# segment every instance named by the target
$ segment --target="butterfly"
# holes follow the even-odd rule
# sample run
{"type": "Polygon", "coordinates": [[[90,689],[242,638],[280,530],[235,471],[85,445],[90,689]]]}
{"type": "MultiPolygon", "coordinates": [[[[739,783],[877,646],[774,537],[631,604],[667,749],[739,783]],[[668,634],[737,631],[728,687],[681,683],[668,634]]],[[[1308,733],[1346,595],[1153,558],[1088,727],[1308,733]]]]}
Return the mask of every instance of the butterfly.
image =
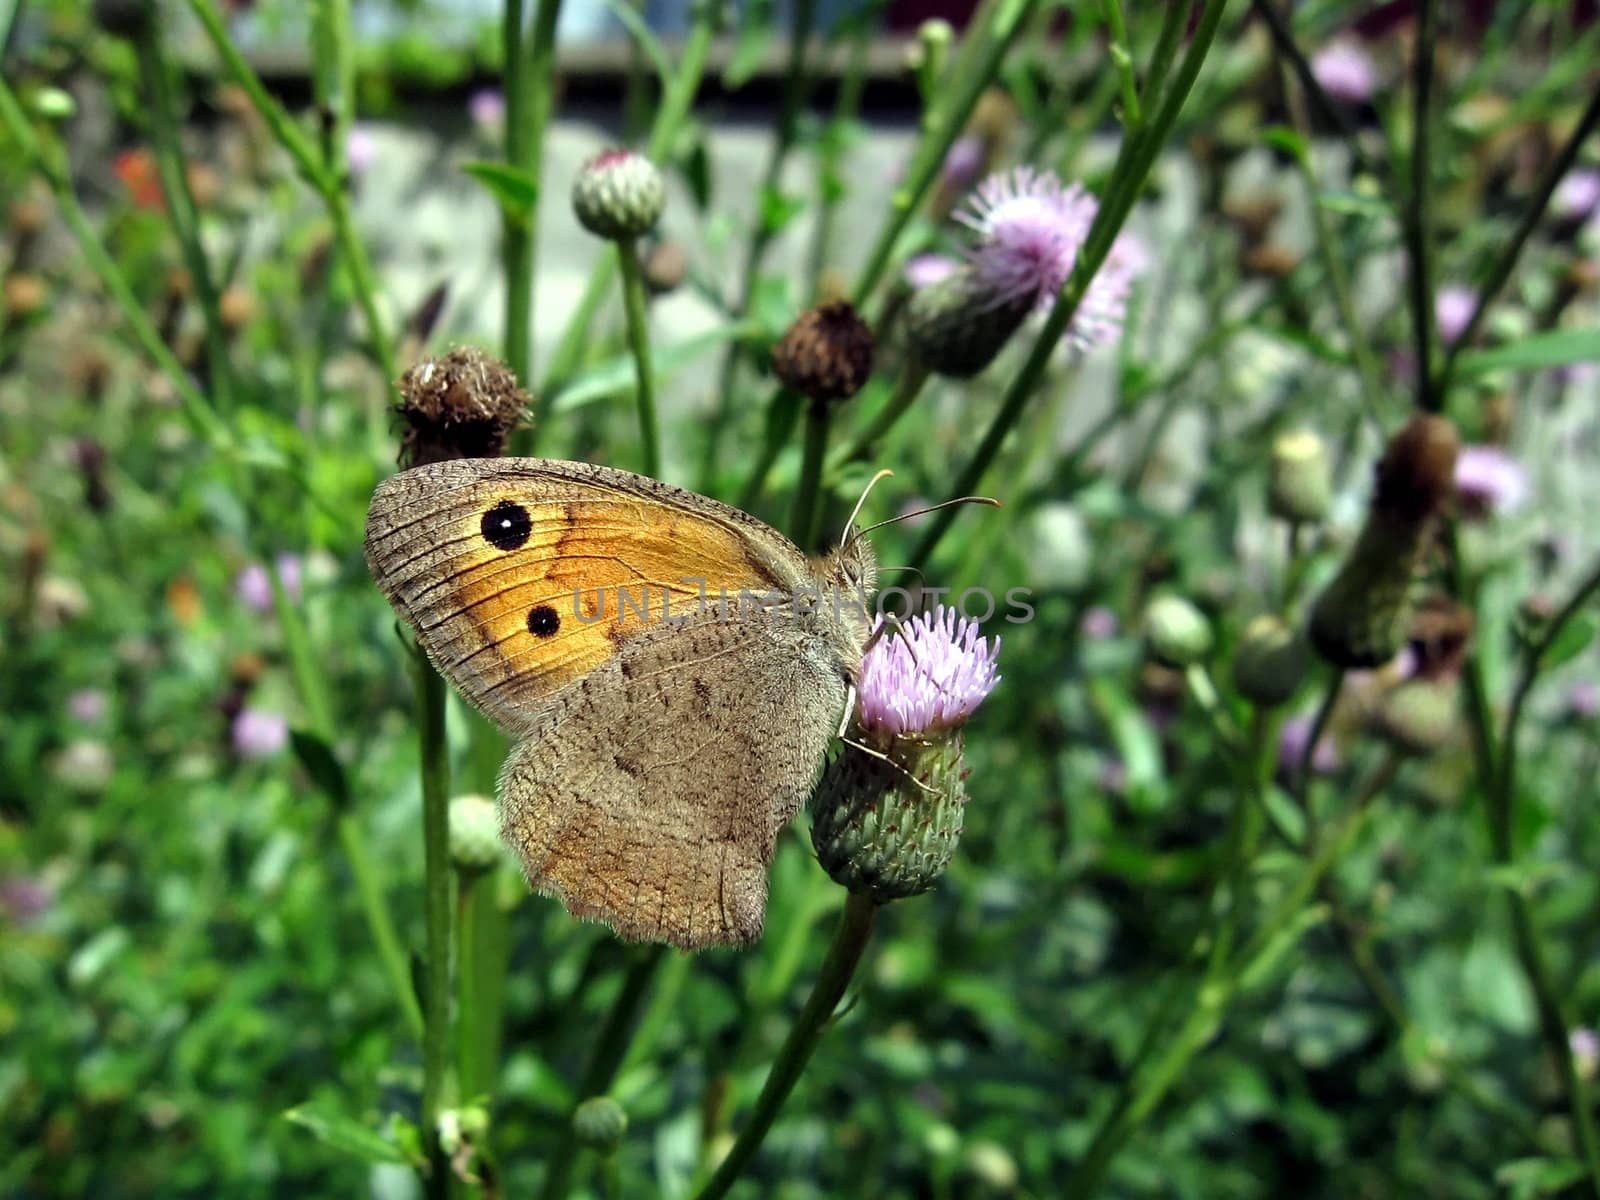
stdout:
{"type": "Polygon", "coordinates": [[[739,509],[640,475],[594,464],[530,458],[457,459],[404,470],[379,486],[369,508],[364,549],[373,578],[441,674],[515,741],[498,779],[500,825],[534,888],[557,896],[574,915],[603,921],[627,939],[665,942],[687,949],[751,943],[762,931],[770,865],[777,837],[810,795],[847,707],[869,637],[868,599],[878,573],[871,546],[858,534],[825,557],[809,558],[783,535],[739,509]]]}

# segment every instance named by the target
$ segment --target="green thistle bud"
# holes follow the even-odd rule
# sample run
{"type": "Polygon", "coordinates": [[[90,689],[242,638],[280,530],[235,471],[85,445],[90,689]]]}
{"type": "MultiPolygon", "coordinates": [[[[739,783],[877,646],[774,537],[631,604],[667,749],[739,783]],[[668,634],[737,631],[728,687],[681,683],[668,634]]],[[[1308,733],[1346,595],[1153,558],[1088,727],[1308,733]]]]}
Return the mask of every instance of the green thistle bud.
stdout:
{"type": "Polygon", "coordinates": [[[1304,640],[1277,616],[1266,614],[1256,618],[1247,625],[1235,650],[1233,676],[1236,688],[1243,697],[1259,705],[1271,707],[1285,703],[1297,692],[1309,669],[1309,654],[1304,640]]]}
{"type": "Polygon", "coordinates": [[[636,238],[650,231],[659,219],[665,207],[665,185],[659,170],[644,156],[626,149],[609,149],[589,160],[579,171],[573,186],[572,203],[579,222],[591,233],[611,241],[636,238]]]}
{"type": "Polygon", "coordinates": [[[1308,431],[1296,431],[1280,435],[1273,443],[1270,462],[1269,509],[1274,516],[1292,523],[1315,524],[1325,519],[1331,503],[1332,487],[1331,470],[1324,443],[1316,434],[1308,431]]]}
{"type": "Polygon", "coordinates": [[[847,301],[839,300],[822,304],[805,311],[794,321],[773,351],[773,369],[785,387],[817,402],[839,401],[854,396],[870,378],[874,354],[873,332],[847,301]]]}
{"type": "Polygon", "coordinates": [[[812,802],[812,840],[820,863],[837,883],[881,903],[929,890],[950,862],[960,836],[966,800],[963,725],[998,680],[995,663],[1000,641],[980,638],[977,624],[939,606],[931,615],[914,617],[892,636],[877,637],[863,659],[857,682],[859,705],[844,747],[828,762],[812,802]]]}
{"type": "Polygon", "coordinates": [[[954,378],[971,378],[990,364],[1033,309],[1035,301],[1031,294],[1006,300],[997,297],[989,284],[972,267],[962,267],[946,278],[914,292],[907,306],[904,320],[907,340],[911,350],[930,372],[954,378]]]}
{"type": "Polygon", "coordinates": [[[573,1130],[580,1144],[602,1155],[610,1155],[619,1148],[627,1131],[629,1122],[626,1112],[616,1101],[607,1096],[595,1096],[581,1102],[573,1113],[573,1130]]]}
{"type": "Polygon", "coordinates": [[[457,868],[466,871],[481,871],[493,866],[499,861],[503,851],[499,838],[498,818],[494,801],[482,795],[463,795],[451,799],[448,810],[448,842],[450,858],[457,868]]]}
{"type": "Polygon", "coordinates": [[[960,838],[966,797],[962,756],[964,740],[959,730],[934,738],[889,735],[873,738],[868,749],[848,744],[829,762],[813,801],[812,840],[820,863],[836,882],[854,892],[865,892],[881,903],[920,894],[931,888],[948,866],[960,838]]]}
{"type": "Polygon", "coordinates": [[[1173,595],[1156,597],[1146,608],[1144,622],[1146,645],[1152,657],[1170,667],[1181,669],[1197,663],[1211,651],[1213,640],[1210,625],[1203,613],[1186,599],[1173,595]]]}
{"type": "Polygon", "coordinates": [[[1374,493],[1367,521],[1338,574],[1313,603],[1309,629],[1311,643],[1324,658],[1339,668],[1371,669],[1391,659],[1402,645],[1413,609],[1412,581],[1432,544],[1437,513],[1452,493],[1459,438],[1449,420],[1435,416],[1417,416],[1394,436],[1377,467],[1374,493]]]}
{"type": "Polygon", "coordinates": [[[1455,730],[1459,712],[1459,676],[1421,677],[1405,680],[1389,690],[1382,698],[1374,717],[1374,731],[1402,752],[1420,756],[1432,754],[1448,744],[1455,730]]]}

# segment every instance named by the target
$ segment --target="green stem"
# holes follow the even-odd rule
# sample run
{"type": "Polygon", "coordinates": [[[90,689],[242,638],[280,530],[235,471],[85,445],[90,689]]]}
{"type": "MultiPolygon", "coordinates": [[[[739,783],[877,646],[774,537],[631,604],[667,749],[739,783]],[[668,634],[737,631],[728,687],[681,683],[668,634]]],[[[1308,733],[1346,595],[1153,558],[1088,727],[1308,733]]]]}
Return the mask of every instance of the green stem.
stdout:
{"type": "Polygon", "coordinates": [[[1578,124],[1557,155],[1548,165],[1535,188],[1534,197],[1512,237],[1504,246],[1477,298],[1476,305],[1461,335],[1446,348],[1436,388],[1437,393],[1443,397],[1449,387],[1460,351],[1471,343],[1482,324],[1487,312],[1507,283],[1524,246],[1541,219],[1555,190],[1576,159],[1583,144],[1600,124],[1600,88],[1595,88],[1578,124]]]}
{"type": "MultiPolygon", "coordinates": [[[[1197,77],[1219,24],[1228,0],[1208,0],[1191,45],[1150,127],[1137,139],[1137,145],[1124,143],[1124,160],[1115,173],[1080,254],[1024,364],[1013,380],[977,451],[952,488],[952,495],[974,495],[992,462],[1035,391],[1054,350],[1065,333],[1094,276],[1104,262],[1197,77]]],[[[955,519],[956,509],[948,508],[935,513],[912,554],[911,566],[924,568],[936,547],[955,519]]],[[[1152,79],[1147,86],[1155,87],[1158,81],[1152,79]]]]}
{"type": "MultiPolygon", "coordinates": [[[[696,96],[718,24],[719,4],[707,3],[696,5],[696,20],[680,54],[678,69],[664,95],[645,153],[652,161],[660,161],[670,150],[696,96]]],[[[609,254],[598,257],[578,305],[574,308],[557,343],[557,350],[543,376],[536,401],[535,421],[530,441],[540,438],[549,401],[578,369],[601,302],[607,292],[614,260],[609,254]]]]}
{"type": "Polygon", "coordinates": [[[654,384],[647,319],[646,292],[635,241],[623,239],[616,242],[617,258],[621,273],[628,342],[635,363],[636,397],[642,447],[642,472],[652,477],[659,477],[661,468],[658,423],[654,397],[654,384]]]}
{"type": "Polygon", "coordinates": [[[811,400],[807,408],[801,474],[795,495],[791,519],[791,531],[797,544],[809,553],[815,546],[822,498],[821,482],[831,417],[831,404],[824,400],[811,400]]]}
{"type": "Polygon", "coordinates": [[[1315,809],[1310,797],[1310,788],[1313,775],[1316,749],[1326,730],[1339,699],[1345,675],[1344,669],[1335,669],[1325,690],[1311,723],[1309,737],[1299,756],[1291,783],[1292,792],[1305,815],[1308,847],[1315,844],[1317,827],[1315,809]]]}
{"type": "Polygon", "coordinates": [[[1109,54],[1115,67],[1123,102],[1125,128],[1133,130],[1142,124],[1142,113],[1124,17],[1120,0],[1100,0],[1110,40],[1109,54]]]}
{"type": "Polygon", "coordinates": [[[949,149],[960,134],[984,90],[995,77],[1014,41],[1030,24],[1039,0],[1019,0],[1009,4],[984,3],[968,28],[948,83],[950,103],[939,109],[918,142],[902,184],[891,196],[890,216],[870,251],[853,289],[851,298],[858,309],[863,307],[889,267],[898,240],[937,177],[949,149]]]}
{"type": "Polygon", "coordinates": [[[1330,868],[1343,856],[1360,832],[1373,800],[1391,781],[1400,760],[1390,754],[1349,809],[1335,835],[1324,844],[1264,920],[1258,932],[1221,972],[1209,973],[1195,995],[1184,1022],[1166,1044],[1165,1052],[1125,1084],[1128,1095],[1103,1118],[1081,1163],[1064,1193],[1066,1200],[1083,1200],[1097,1193],[1118,1153],[1140,1128],[1193,1058],[1220,1028],[1230,1001],[1247,978],[1267,966],[1283,950],[1282,939],[1293,935],[1307,903],[1330,868]]]}
{"type": "Polygon", "coordinates": [[[1435,318],[1432,267],[1432,214],[1430,200],[1430,158],[1431,100],[1437,19],[1437,0],[1419,0],[1417,37],[1413,47],[1412,98],[1412,142],[1409,166],[1409,187],[1403,217],[1403,228],[1409,263],[1410,300],[1417,365],[1417,405],[1425,411],[1436,411],[1441,405],[1435,393],[1432,359],[1435,318]]]}
{"type": "MultiPolygon", "coordinates": [[[[793,147],[799,125],[800,110],[808,89],[805,57],[816,15],[816,0],[795,0],[792,10],[788,61],[776,132],[757,197],[757,213],[746,254],[743,272],[730,314],[735,321],[744,318],[752,302],[764,254],[776,231],[767,218],[767,198],[778,191],[783,169],[793,147]]],[[[701,480],[710,480],[716,471],[723,433],[730,423],[735,387],[745,347],[745,339],[733,339],[725,348],[719,378],[717,407],[707,436],[701,469],[701,480]]]]}
{"type": "Polygon", "coordinates": [[[192,431],[215,450],[232,451],[233,440],[187,372],[161,338],[116,262],[111,258],[76,197],[65,169],[44,152],[9,85],[0,77],[0,121],[19,153],[19,158],[43,178],[55,198],[63,219],[80,251],[116,305],[137,341],[172,384],[192,431]]]}
{"type": "Polygon", "coordinates": [[[495,1087],[503,997],[503,974],[505,955],[505,920],[496,899],[496,875],[492,869],[457,868],[457,920],[458,1072],[462,1099],[471,1101],[491,1096],[495,1087]]]}
{"type": "Polygon", "coordinates": [[[412,664],[417,713],[421,767],[426,933],[422,1105],[422,1134],[431,1165],[426,1185],[430,1196],[446,1196],[451,1170],[438,1142],[438,1117],[445,1101],[450,1041],[451,882],[448,849],[448,807],[450,776],[446,730],[446,694],[444,684],[419,647],[414,647],[412,664]]]}
{"type": "Polygon", "coordinates": [[[193,281],[202,318],[209,372],[208,380],[216,404],[225,411],[231,408],[233,390],[232,371],[227,338],[221,322],[218,291],[200,236],[200,219],[187,178],[169,66],[161,50],[159,38],[153,35],[140,38],[137,49],[141,76],[149,99],[149,116],[162,191],[185,265],[193,281]]]}
{"type": "Polygon", "coordinates": [[[817,167],[817,219],[810,253],[808,274],[811,282],[811,299],[814,304],[820,299],[820,283],[828,261],[838,204],[845,190],[839,178],[840,161],[848,139],[848,133],[857,115],[865,85],[868,56],[874,25],[870,20],[862,19],[852,39],[849,60],[840,83],[834,112],[820,139],[817,167]]]}
{"type": "Polygon", "coordinates": [[[788,389],[780,388],[769,403],[766,419],[766,427],[761,451],[739,494],[739,507],[749,510],[754,508],[761,495],[766,479],[785,447],[802,410],[803,398],[788,389]]]}
{"type": "MultiPolygon", "coordinates": [[[[636,1016],[654,975],[667,953],[666,946],[652,945],[636,950],[596,1041],[577,1093],[578,1102],[605,1093],[626,1055],[636,1016]]],[[[548,1165],[541,1193],[544,1200],[565,1200],[578,1146],[569,1120],[548,1165]]]]}
{"type": "Polygon", "coordinates": [[[911,360],[902,370],[892,395],[872,423],[832,457],[830,466],[836,469],[852,462],[869,458],[875,446],[885,437],[912,406],[926,384],[930,372],[919,362],[911,360]]]}
{"type": "Polygon", "coordinates": [[[768,1074],[751,1115],[733,1145],[708,1182],[697,1194],[697,1200],[713,1200],[726,1194],[752,1160],[815,1049],[857,967],[869,937],[878,906],[866,895],[850,893],[811,993],[768,1074]]]}
{"type": "Polygon", "coordinates": [[[337,832],[354,880],[368,929],[410,1034],[420,1042],[425,1038],[425,1025],[406,955],[394,926],[383,884],[368,852],[366,835],[356,817],[348,812],[340,812],[336,819],[337,832]]]}
{"type": "Polygon", "coordinates": [[[504,153],[508,164],[532,180],[536,201],[526,215],[503,214],[503,255],[507,286],[504,337],[507,364],[524,387],[533,381],[532,335],[538,250],[538,201],[542,180],[542,145],[553,108],[554,39],[562,0],[537,0],[531,41],[524,43],[524,0],[506,0],[503,18],[502,37],[505,59],[506,121],[504,153]]]}

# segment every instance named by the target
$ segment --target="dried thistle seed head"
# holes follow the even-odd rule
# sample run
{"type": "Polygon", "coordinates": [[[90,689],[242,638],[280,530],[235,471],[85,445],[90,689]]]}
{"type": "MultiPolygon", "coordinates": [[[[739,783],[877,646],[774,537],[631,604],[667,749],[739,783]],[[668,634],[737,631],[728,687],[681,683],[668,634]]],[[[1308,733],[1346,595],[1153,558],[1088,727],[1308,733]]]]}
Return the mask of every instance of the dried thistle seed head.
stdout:
{"type": "Polygon", "coordinates": [[[1422,521],[1433,515],[1453,493],[1456,464],[1461,442],[1453,424],[1445,418],[1432,415],[1419,415],[1411,419],[1391,440],[1375,471],[1376,480],[1372,504],[1373,515],[1408,522],[1422,521]]]}
{"type": "Polygon", "coordinates": [[[875,346],[872,331],[848,302],[840,300],[821,304],[802,313],[791,325],[773,351],[773,369],[784,386],[815,401],[823,402],[850,399],[862,388],[871,374],[875,346]]]}
{"type": "Polygon", "coordinates": [[[1314,524],[1324,520],[1331,504],[1332,490],[1331,469],[1325,445],[1319,436],[1310,431],[1300,430],[1281,434],[1272,444],[1269,477],[1269,508],[1274,516],[1292,523],[1314,524]]]}
{"type": "Polygon", "coordinates": [[[400,381],[401,402],[396,409],[407,422],[399,460],[404,467],[454,459],[496,457],[504,453],[507,436],[522,423],[529,399],[505,365],[474,347],[459,347],[438,359],[425,359],[406,371],[400,381]]]}
{"type": "Polygon", "coordinates": [[[659,219],[665,207],[665,185],[660,172],[650,160],[632,150],[613,148],[602,152],[591,159],[580,169],[574,182],[572,200],[575,213],[583,227],[597,236],[611,240],[634,239],[650,231],[659,219]]]}

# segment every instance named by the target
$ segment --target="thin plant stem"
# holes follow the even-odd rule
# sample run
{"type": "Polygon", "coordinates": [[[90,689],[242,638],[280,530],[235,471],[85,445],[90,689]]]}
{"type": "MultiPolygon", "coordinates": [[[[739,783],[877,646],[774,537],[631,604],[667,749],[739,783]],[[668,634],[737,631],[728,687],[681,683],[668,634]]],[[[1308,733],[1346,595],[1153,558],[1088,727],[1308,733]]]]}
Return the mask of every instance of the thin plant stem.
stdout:
{"type": "Polygon", "coordinates": [[[752,469],[739,494],[738,506],[751,510],[759,499],[767,477],[780,456],[801,413],[802,398],[788,389],[780,388],[769,405],[762,448],[752,469]]]}
{"type": "Polygon", "coordinates": [[[78,248],[104,287],[142,348],[172,384],[191,429],[214,449],[229,451],[235,449],[231,434],[215,415],[206,396],[201,392],[150,321],[119,266],[112,260],[77,198],[62,164],[44,151],[9,85],[0,77],[0,121],[23,160],[45,181],[78,248]]]}
{"type": "Polygon", "coordinates": [[[1309,792],[1314,770],[1316,748],[1325,733],[1341,693],[1345,672],[1336,668],[1330,678],[1311,723],[1308,739],[1295,764],[1292,785],[1293,794],[1302,809],[1306,822],[1308,846],[1315,844],[1317,825],[1315,809],[1309,792]]]}
{"type": "Polygon", "coordinates": [[[531,38],[524,41],[524,0],[506,0],[502,32],[505,57],[506,125],[504,149],[507,163],[531,180],[536,201],[526,215],[504,214],[503,253],[507,288],[504,336],[506,362],[523,386],[531,386],[534,368],[532,342],[538,250],[539,197],[542,190],[542,148],[554,101],[553,77],[555,32],[562,0],[537,0],[531,38]]]}
{"type": "Polygon", "coordinates": [[[1446,347],[1436,387],[1438,393],[1443,396],[1449,387],[1461,350],[1472,342],[1488,311],[1508,282],[1524,246],[1541,219],[1557,187],[1576,159],[1583,144],[1600,125],[1600,87],[1592,91],[1589,102],[1578,124],[1557,155],[1547,166],[1534,190],[1534,196],[1511,238],[1503,247],[1477,297],[1474,309],[1461,335],[1446,347]]]}
{"type": "MultiPolygon", "coordinates": [[[[757,195],[757,212],[744,262],[743,271],[730,315],[739,320],[749,311],[765,253],[777,230],[766,212],[767,198],[777,193],[784,168],[796,140],[801,109],[807,94],[806,51],[810,42],[816,14],[816,0],[795,0],[792,10],[787,69],[773,144],[757,195]]],[[[701,479],[710,479],[716,471],[723,434],[729,423],[739,368],[743,360],[744,340],[736,338],[726,346],[719,376],[717,405],[703,452],[701,479]]]]}
{"type": "Polygon", "coordinates": [[[791,531],[797,544],[808,552],[813,549],[823,498],[821,484],[831,417],[832,404],[825,400],[812,399],[807,406],[801,473],[794,499],[791,521],[791,531]]]}
{"type": "Polygon", "coordinates": [[[834,455],[830,464],[835,469],[851,462],[868,458],[877,444],[885,437],[912,406],[920,394],[929,376],[929,371],[919,362],[911,361],[903,368],[890,398],[872,422],[834,455]]]}
{"type": "Polygon", "coordinates": [[[1374,773],[1342,819],[1333,837],[1303,866],[1295,881],[1268,913],[1254,937],[1218,971],[1208,974],[1194,995],[1186,1019],[1166,1041],[1164,1052],[1126,1082],[1124,1098],[1101,1121],[1082,1161],[1073,1174],[1064,1193],[1066,1200],[1084,1200],[1098,1192],[1118,1153],[1137,1132],[1193,1058],[1219,1030],[1235,993],[1251,978],[1267,968],[1287,948],[1283,943],[1305,927],[1303,913],[1325,874],[1346,853],[1362,829],[1374,799],[1390,784],[1401,760],[1391,753],[1374,773]]]}
{"type": "MultiPolygon", "coordinates": [[[[652,945],[636,950],[594,1045],[577,1093],[578,1102],[605,1093],[627,1054],[637,1015],[652,980],[668,951],[664,945],[652,945]]],[[[578,1145],[569,1120],[549,1161],[540,1194],[544,1200],[564,1200],[578,1151],[578,1145]]]]}
{"type": "Polygon", "coordinates": [[[438,1118],[445,1101],[449,1064],[451,988],[451,878],[448,851],[448,806],[450,775],[446,729],[446,694],[444,684],[419,647],[412,649],[421,767],[426,933],[426,960],[424,966],[424,999],[423,1076],[421,1110],[423,1141],[430,1162],[426,1188],[430,1196],[447,1196],[451,1169],[439,1143],[438,1118]]]}
{"type": "Polygon", "coordinates": [[[858,965],[870,935],[878,905],[865,894],[849,893],[840,920],[809,996],[767,1076],[753,1110],[732,1147],[697,1196],[697,1200],[713,1200],[726,1194],[751,1162],[819,1042],[858,965]]]}
{"type": "Polygon", "coordinates": [[[634,360],[636,383],[635,394],[641,438],[642,472],[653,477],[659,477],[661,468],[658,421],[654,398],[654,385],[647,317],[646,292],[635,241],[631,239],[619,239],[616,243],[617,259],[620,268],[628,342],[634,360]]]}
{"type": "Polygon", "coordinates": [[[1412,92],[1412,141],[1409,164],[1409,186],[1403,213],[1403,231],[1409,266],[1408,279],[1416,358],[1417,406],[1425,411],[1436,411],[1441,403],[1434,390],[1435,382],[1432,360],[1435,325],[1434,294],[1431,253],[1433,240],[1430,169],[1431,100],[1437,20],[1437,0],[1419,0],[1417,35],[1413,49],[1412,92]]]}
{"type": "MultiPolygon", "coordinates": [[[[718,26],[718,4],[708,3],[696,5],[696,20],[681,50],[677,70],[665,92],[645,152],[650,159],[659,161],[671,148],[691,108],[705,70],[708,55],[718,26]]],[[[540,438],[549,401],[578,370],[601,304],[607,293],[614,264],[613,255],[599,255],[578,304],[574,307],[557,342],[557,348],[541,379],[529,449],[540,438]]]]}
{"type": "Polygon", "coordinates": [[[221,322],[218,289],[201,239],[199,214],[189,184],[182,151],[170,70],[157,36],[150,32],[138,39],[137,51],[141,76],[149,101],[149,113],[161,189],[184,262],[193,283],[202,319],[206,348],[209,385],[215,404],[225,412],[232,407],[233,377],[227,338],[221,322]]]}
{"type": "Polygon", "coordinates": [[[867,256],[851,294],[856,308],[862,308],[888,269],[898,240],[935,180],[951,145],[955,142],[980,97],[998,72],[1015,39],[1030,25],[1039,0],[1021,0],[1008,6],[985,1],[969,26],[946,87],[950,102],[934,113],[914,151],[902,185],[891,196],[889,217],[867,256]]]}
{"type": "MultiPolygon", "coordinates": [[[[1134,145],[1124,141],[1124,158],[1114,175],[1078,258],[1024,364],[1012,380],[997,412],[974,454],[950,491],[956,496],[975,493],[992,462],[1036,390],[1053,353],[1133,207],[1139,191],[1180,112],[1205,60],[1228,0],[1208,0],[1193,39],[1155,118],[1134,145]]],[[[957,509],[945,509],[934,514],[911,556],[912,567],[925,568],[935,548],[953,523],[957,509]]],[[[1154,87],[1158,81],[1150,79],[1146,87],[1154,87]]]]}
{"type": "Polygon", "coordinates": [[[817,159],[817,214],[809,260],[812,301],[820,299],[820,284],[828,261],[838,204],[844,190],[839,178],[840,161],[865,88],[867,62],[873,26],[870,18],[862,18],[851,42],[850,53],[839,87],[834,112],[820,138],[817,159]]]}
{"type": "Polygon", "coordinates": [[[1119,0],[1100,0],[1110,39],[1109,54],[1115,67],[1122,98],[1124,124],[1127,129],[1137,129],[1142,123],[1142,112],[1122,7],[1119,0]]]}
{"type": "Polygon", "coordinates": [[[490,1096],[494,1089],[503,998],[503,967],[505,948],[505,922],[496,900],[496,876],[493,869],[457,868],[456,928],[458,1017],[457,1064],[460,1093],[465,1102],[490,1096]]]}

